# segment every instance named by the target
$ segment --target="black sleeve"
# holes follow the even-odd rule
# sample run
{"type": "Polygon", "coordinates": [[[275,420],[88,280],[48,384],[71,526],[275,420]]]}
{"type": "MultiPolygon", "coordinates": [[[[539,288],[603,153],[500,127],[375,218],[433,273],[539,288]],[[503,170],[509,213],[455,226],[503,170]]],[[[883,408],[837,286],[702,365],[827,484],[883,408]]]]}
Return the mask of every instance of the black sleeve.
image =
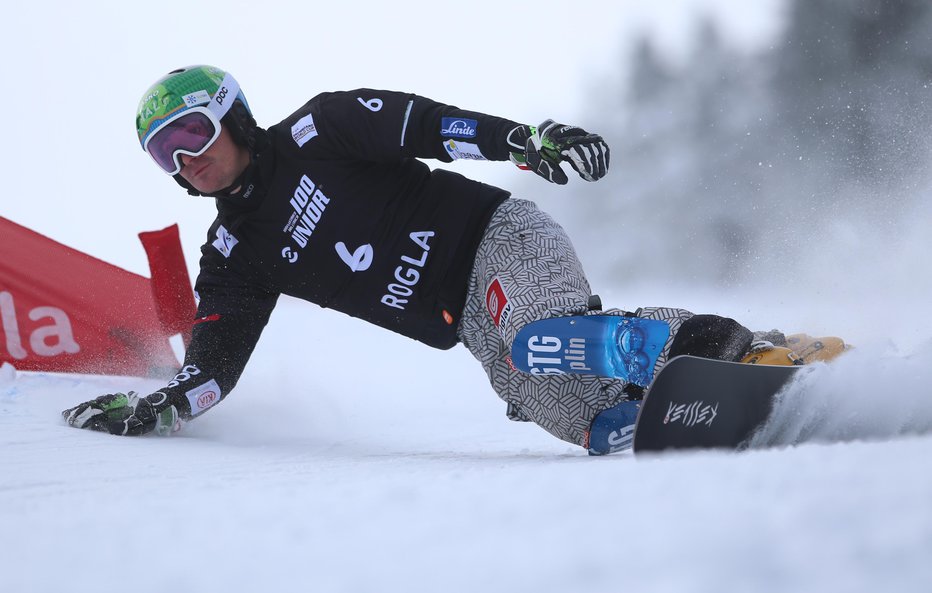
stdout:
{"type": "Polygon", "coordinates": [[[172,405],[178,410],[180,417],[187,420],[202,413],[227,396],[237,383],[248,361],[277,301],[278,294],[267,291],[258,286],[229,277],[215,271],[208,273],[202,269],[195,287],[200,298],[191,341],[188,347],[182,369],[166,386],[154,395],[159,399],[158,393],[164,394],[172,405]]]}
{"type": "Polygon", "coordinates": [[[358,89],[320,94],[283,122],[291,128],[292,137],[299,150],[313,154],[317,158],[347,157],[375,161],[389,161],[404,158],[432,158],[447,162],[460,158],[501,161],[509,158],[508,134],[521,124],[507,119],[446,105],[418,95],[384,90],[358,89]]]}

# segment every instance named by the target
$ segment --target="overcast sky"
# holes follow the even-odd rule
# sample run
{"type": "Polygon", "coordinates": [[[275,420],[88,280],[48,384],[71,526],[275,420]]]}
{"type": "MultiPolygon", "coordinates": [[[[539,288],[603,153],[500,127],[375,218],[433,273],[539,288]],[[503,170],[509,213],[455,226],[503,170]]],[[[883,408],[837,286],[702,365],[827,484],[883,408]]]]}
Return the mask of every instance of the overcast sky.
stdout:
{"type": "MultiPolygon", "coordinates": [[[[586,98],[597,92],[601,80],[615,79],[629,41],[645,31],[674,56],[684,53],[698,16],[712,15],[732,43],[753,47],[768,44],[781,24],[781,0],[736,3],[729,0],[666,0],[656,3],[626,1],[575,3],[553,0],[528,3],[476,0],[465,6],[432,1],[327,3],[228,0],[182,4],[123,2],[17,2],[5,8],[0,43],[6,77],[0,99],[4,117],[2,151],[5,195],[1,215],[135,272],[148,275],[144,254],[134,234],[180,222],[185,250],[191,263],[213,216],[212,200],[189,198],[142,153],[135,138],[133,118],[140,95],[157,77],[182,64],[209,63],[231,71],[239,79],[261,126],[277,122],[318,92],[365,86],[415,92],[441,101],[530,123],[550,117],[570,123],[598,121],[598,115],[586,110],[586,98]]],[[[508,164],[470,164],[467,174],[506,187],[517,173],[508,164]]]]}

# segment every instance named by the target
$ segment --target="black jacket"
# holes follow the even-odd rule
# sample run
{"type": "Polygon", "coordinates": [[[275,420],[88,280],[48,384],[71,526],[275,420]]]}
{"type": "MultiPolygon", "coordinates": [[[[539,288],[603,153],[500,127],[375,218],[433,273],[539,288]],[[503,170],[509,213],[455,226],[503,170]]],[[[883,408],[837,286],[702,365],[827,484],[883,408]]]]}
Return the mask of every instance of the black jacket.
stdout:
{"type": "Polygon", "coordinates": [[[448,163],[455,158],[508,160],[507,136],[519,123],[445,105],[415,95],[370,89],[320,94],[286,119],[260,135],[253,161],[238,195],[217,198],[218,214],[203,248],[196,288],[199,300],[197,318],[183,370],[163,391],[185,418],[202,412],[228,393],[236,383],[280,294],[294,296],[365,320],[438,348],[452,348],[477,247],[493,210],[510,195],[503,190],[442,170],[432,170],[417,158],[434,158],[448,163]]]}

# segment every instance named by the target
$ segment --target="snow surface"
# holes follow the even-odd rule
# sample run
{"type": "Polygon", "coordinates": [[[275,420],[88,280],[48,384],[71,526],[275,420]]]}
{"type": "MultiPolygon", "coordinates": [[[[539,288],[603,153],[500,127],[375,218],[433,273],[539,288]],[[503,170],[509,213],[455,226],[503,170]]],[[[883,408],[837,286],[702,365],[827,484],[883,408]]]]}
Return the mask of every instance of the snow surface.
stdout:
{"type": "Polygon", "coordinates": [[[462,347],[443,353],[310,305],[285,299],[279,306],[237,390],[224,403],[171,438],[123,438],[76,430],[60,422],[59,410],[105,391],[158,388],[159,382],[126,378],[19,373],[6,366],[0,377],[0,591],[622,591],[928,591],[932,582],[932,478],[928,469],[932,424],[932,356],[926,347],[907,357],[888,346],[858,348],[833,365],[816,367],[787,394],[758,443],[777,446],[739,453],[703,452],[644,457],[622,454],[595,459],[530,424],[509,422],[479,367],[462,347]]]}

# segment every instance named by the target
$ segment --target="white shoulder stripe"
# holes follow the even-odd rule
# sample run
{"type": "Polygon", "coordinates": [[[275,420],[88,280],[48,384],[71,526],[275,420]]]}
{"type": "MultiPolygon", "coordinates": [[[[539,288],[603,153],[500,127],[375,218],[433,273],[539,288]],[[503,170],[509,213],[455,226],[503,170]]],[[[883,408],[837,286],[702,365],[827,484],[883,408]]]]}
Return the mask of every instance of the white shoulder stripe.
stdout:
{"type": "Polygon", "coordinates": [[[401,135],[401,139],[400,146],[404,147],[405,140],[406,130],[413,105],[414,100],[413,99],[408,102],[405,113],[401,135]]]}

